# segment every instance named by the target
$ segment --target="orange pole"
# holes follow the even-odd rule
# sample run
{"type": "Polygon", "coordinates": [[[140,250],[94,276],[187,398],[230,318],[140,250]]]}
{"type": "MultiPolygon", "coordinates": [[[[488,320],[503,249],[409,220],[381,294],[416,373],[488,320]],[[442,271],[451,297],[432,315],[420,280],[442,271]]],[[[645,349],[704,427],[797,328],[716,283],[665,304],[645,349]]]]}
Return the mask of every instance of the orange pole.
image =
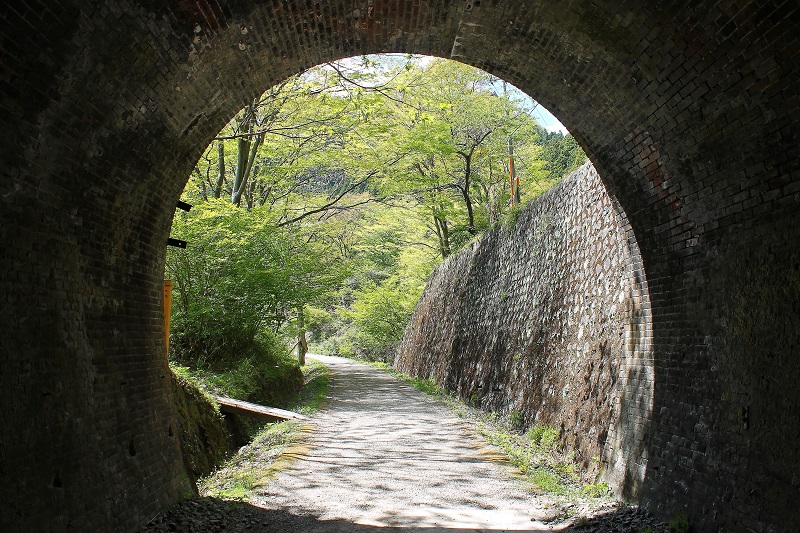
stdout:
{"type": "Polygon", "coordinates": [[[170,321],[171,313],[172,291],[172,280],[164,280],[163,293],[164,329],[166,352],[168,355],[169,345],[170,321]]]}

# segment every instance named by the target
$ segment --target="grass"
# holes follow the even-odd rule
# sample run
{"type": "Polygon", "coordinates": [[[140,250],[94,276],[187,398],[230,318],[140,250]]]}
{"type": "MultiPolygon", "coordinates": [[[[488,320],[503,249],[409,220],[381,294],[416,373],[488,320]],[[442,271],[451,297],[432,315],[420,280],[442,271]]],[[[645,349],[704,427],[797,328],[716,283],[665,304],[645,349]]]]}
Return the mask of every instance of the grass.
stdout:
{"type": "MultiPolygon", "coordinates": [[[[266,424],[256,434],[253,440],[212,474],[198,482],[198,488],[202,496],[233,500],[247,500],[252,490],[267,483],[272,477],[289,463],[288,455],[289,450],[300,451],[305,430],[302,421],[284,421],[283,422],[266,424]]],[[[302,367],[304,378],[304,386],[289,408],[308,417],[320,409],[326,397],[329,383],[329,373],[326,366],[316,361],[309,361],[308,365],[302,367]]]]}
{"type": "Polygon", "coordinates": [[[181,366],[170,362],[169,365],[173,373],[179,378],[187,382],[200,392],[207,401],[219,412],[219,406],[213,396],[203,379],[199,378],[196,373],[186,366],[181,366]]]}
{"type": "Polygon", "coordinates": [[[213,370],[192,368],[170,360],[170,367],[176,375],[192,382],[195,386],[208,395],[219,395],[259,403],[285,403],[300,386],[300,374],[293,360],[283,359],[257,361],[252,358],[244,358],[234,362],[228,370],[213,370]],[[268,389],[275,392],[275,398],[257,398],[265,384],[269,384],[268,389]]]}
{"type": "Polygon", "coordinates": [[[283,422],[267,424],[256,436],[251,443],[241,448],[237,454],[211,475],[199,481],[198,486],[201,495],[225,499],[244,500],[252,489],[267,482],[278,470],[276,463],[282,453],[295,443],[302,429],[301,423],[293,421],[283,421],[283,422]]]}
{"type": "Polygon", "coordinates": [[[302,368],[304,379],[304,384],[303,388],[292,403],[290,409],[308,416],[312,415],[320,409],[327,395],[329,383],[329,373],[327,367],[323,364],[317,361],[309,360],[307,365],[302,368]]]}

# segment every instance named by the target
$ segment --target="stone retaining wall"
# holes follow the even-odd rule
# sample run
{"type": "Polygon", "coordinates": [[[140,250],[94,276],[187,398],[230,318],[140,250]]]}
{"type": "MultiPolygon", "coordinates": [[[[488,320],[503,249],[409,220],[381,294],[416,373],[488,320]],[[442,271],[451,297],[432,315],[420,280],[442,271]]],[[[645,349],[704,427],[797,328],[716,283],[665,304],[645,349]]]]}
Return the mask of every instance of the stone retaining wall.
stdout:
{"type": "Polygon", "coordinates": [[[403,337],[394,365],[402,371],[429,379],[488,410],[518,413],[523,425],[546,424],[560,428],[563,442],[576,450],[576,458],[593,472],[604,466],[606,477],[616,488],[634,492],[643,475],[635,465],[642,462],[642,431],[652,406],[652,370],[648,369],[650,332],[646,292],[636,247],[623,214],[613,204],[592,165],[588,163],[520,212],[514,227],[498,227],[466,249],[448,259],[434,273],[403,337]]]}

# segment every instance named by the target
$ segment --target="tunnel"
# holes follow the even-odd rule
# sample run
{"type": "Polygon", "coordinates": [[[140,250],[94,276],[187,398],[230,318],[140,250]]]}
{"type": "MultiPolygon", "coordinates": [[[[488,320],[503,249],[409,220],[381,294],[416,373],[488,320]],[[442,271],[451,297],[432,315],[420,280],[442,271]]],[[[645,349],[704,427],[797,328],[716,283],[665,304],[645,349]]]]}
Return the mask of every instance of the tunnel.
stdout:
{"type": "Polygon", "coordinates": [[[161,288],[167,241],[176,203],[195,163],[218,131],[252,98],[283,79],[325,61],[362,54],[401,52],[452,58],[508,80],[548,108],[570,130],[595,165],[611,197],[625,212],[648,286],[651,410],[630,409],[626,421],[637,440],[630,450],[620,450],[637,479],[619,478],[619,491],[660,515],[682,510],[699,531],[786,530],[800,523],[800,386],[800,163],[798,127],[800,120],[800,13],[796,3],[769,0],[638,2],[631,1],[401,0],[177,0],[171,1],[25,0],[3,4],[0,57],[3,166],[0,184],[0,394],[5,423],[0,441],[0,529],[7,531],[134,531],[155,514],[193,492],[176,438],[162,328],[161,288]]]}

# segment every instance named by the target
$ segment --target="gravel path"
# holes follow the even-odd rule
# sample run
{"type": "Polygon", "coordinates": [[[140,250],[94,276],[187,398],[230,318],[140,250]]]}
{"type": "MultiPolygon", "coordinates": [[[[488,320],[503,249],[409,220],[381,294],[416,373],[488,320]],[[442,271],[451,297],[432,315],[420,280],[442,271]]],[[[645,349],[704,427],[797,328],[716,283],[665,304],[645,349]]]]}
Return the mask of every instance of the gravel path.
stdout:
{"type": "Polygon", "coordinates": [[[287,510],[295,514],[311,514],[322,521],[341,520],[364,525],[462,528],[466,529],[551,530],[548,526],[531,518],[531,495],[522,491],[519,484],[511,479],[511,470],[479,447],[464,425],[449,409],[392,375],[349,360],[335,357],[314,356],[329,367],[332,377],[327,406],[314,420],[308,453],[299,457],[251,502],[263,508],[287,510]]]}
{"type": "MultiPolygon", "coordinates": [[[[331,379],[328,402],[312,420],[306,444],[293,452],[293,460],[266,486],[258,487],[248,503],[222,501],[211,498],[189,501],[156,518],[144,531],[307,532],[312,533],[416,531],[434,532],[527,531],[561,531],[566,525],[553,521],[554,512],[547,499],[525,492],[509,466],[490,451],[482,447],[466,425],[445,406],[390,374],[340,357],[313,356],[331,369],[331,379]]],[[[663,530],[649,516],[635,509],[625,509],[593,518],[577,531],[640,531],[651,525],[654,532],[663,530]]]]}

